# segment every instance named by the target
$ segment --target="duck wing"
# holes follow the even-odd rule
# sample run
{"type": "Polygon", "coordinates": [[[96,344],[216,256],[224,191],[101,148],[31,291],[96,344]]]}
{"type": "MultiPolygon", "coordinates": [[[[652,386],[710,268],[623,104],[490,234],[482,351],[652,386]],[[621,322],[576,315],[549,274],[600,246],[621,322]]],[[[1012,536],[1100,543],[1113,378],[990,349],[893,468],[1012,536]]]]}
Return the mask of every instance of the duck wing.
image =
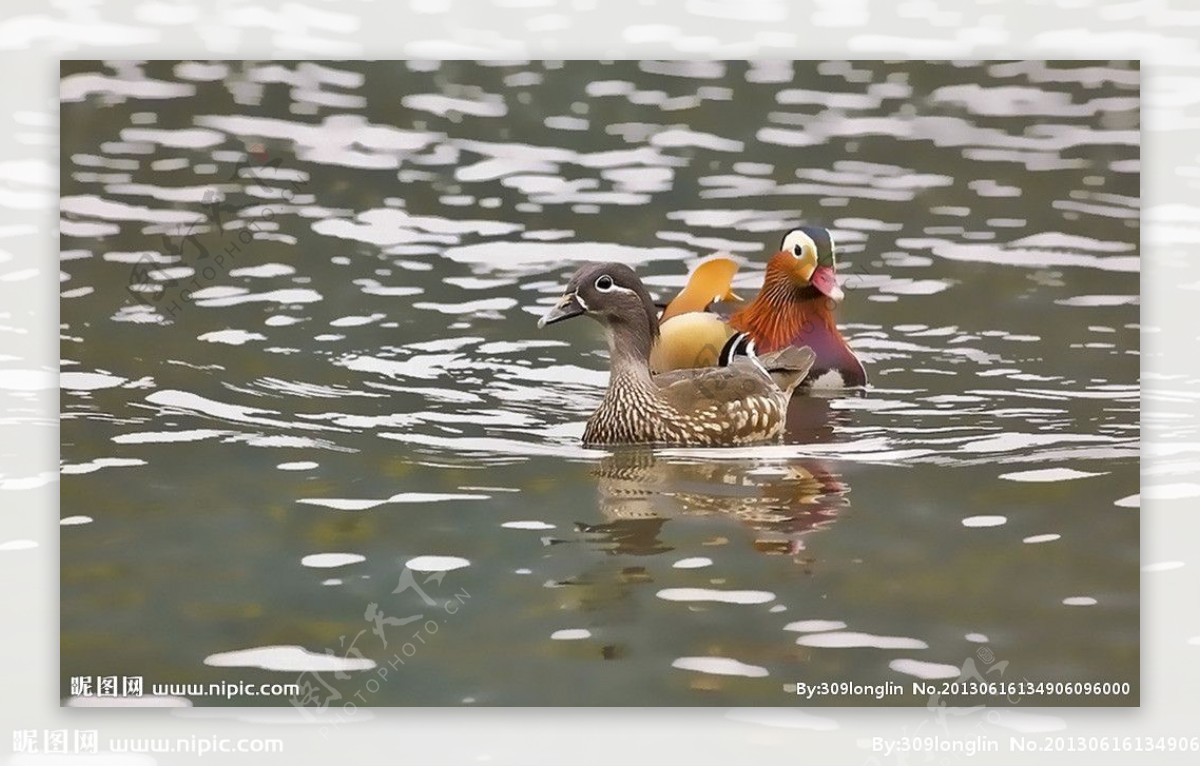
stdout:
{"type": "Polygon", "coordinates": [[[730,367],[679,370],[654,376],[654,382],[658,385],[662,398],[682,413],[699,413],[703,412],[724,413],[740,404],[745,405],[754,398],[774,399],[781,397],[781,392],[767,372],[748,361],[738,363],[730,367]]]}
{"type": "Polygon", "coordinates": [[[816,353],[809,347],[788,347],[760,356],[759,362],[769,374],[779,388],[790,396],[806,377],[816,361],[816,353]]]}
{"type": "Polygon", "coordinates": [[[718,253],[701,260],[692,271],[685,286],[673,300],[664,307],[660,320],[665,321],[688,312],[703,312],[712,303],[731,300],[740,300],[732,290],[732,282],[738,268],[738,263],[728,253],[718,253]]]}

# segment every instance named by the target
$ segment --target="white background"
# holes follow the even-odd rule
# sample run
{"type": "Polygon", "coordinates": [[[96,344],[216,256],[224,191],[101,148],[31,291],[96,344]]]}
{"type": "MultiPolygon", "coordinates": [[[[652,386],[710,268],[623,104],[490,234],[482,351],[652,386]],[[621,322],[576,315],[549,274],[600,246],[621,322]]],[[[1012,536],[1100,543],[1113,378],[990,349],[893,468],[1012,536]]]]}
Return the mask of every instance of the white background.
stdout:
{"type": "MultiPolygon", "coordinates": [[[[1003,750],[975,757],[977,763],[1197,763],[1200,752],[1010,753],[1009,737],[1199,736],[1196,703],[1200,690],[1200,523],[1195,510],[1200,491],[1195,307],[1200,306],[1200,51],[1200,11],[1193,0],[1148,2],[900,0],[896,2],[857,0],[715,0],[616,2],[593,0],[414,0],[407,4],[353,0],[270,3],[266,0],[87,2],[6,1],[0,8],[0,82],[7,109],[0,110],[0,442],[0,616],[0,760],[9,751],[10,729],[99,730],[100,740],[127,735],[283,738],[285,751],[261,761],[276,763],[962,763],[964,755],[872,752],[872,737],[996,738],[1003,750]],[[59,58],[746,58],[1048,58],[1141,59],[1143,63],[1143,528],[1142,709],[982,711],[944,716],[929,710],[778,709],[702,710],[378,710],[322,732],[284,709],[60,710],[58,677],[57,180],[57,74],[59,58]]],[[[158,757],[163,763],[198,762],[181,754],[158,757]]],[[[46,763],[48,758],[17,754],[11,759],[46,763]]],[[[246,763],[253,756],[229,754],[228,763],[246,763]]],[[[130,757],[98,758],[99,762],[126,763],[130,757]]]]}

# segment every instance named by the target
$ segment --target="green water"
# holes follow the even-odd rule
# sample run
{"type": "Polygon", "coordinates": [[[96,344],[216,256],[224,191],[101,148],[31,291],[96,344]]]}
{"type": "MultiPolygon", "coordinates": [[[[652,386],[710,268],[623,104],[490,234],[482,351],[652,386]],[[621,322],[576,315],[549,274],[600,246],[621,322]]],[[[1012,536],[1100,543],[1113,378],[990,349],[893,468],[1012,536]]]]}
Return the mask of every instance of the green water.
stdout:
{"type": "MultiPolygon", "coordinates": [[[[838,63],[748,64],[527,63],[125,64],[66,62],[62,114],[62,515],[92,519],[62,527],[62,698],[70,699],[72,675],[141,675],[151,684],[238,681],[320,684],[308,702],[327,714],[354,705],[797,705],[796,682],[902,683],[897,697],[831,696],[805,704],[927,705],[911,683],[978,673],[990,680],[1130,682],[1128,696],[1040,697],[1023,703],[1135,704],[1138,686],[1138,507],[1138,370],[1138,73],[1135,65],[838,63]],[[606,348],[592,322],[535,327],[579,260],[627,260],[660,296],[674,291],[697,258],[724,249],[740,258],[739,292],[752,294],[779,236],[800,222],[829,226],[837,239],[846,296],[838,320],[872,379],[866,394],[810,398],[783,444],[742,450],[583,451],[577,439],[606,382],[606,348]],[[442,578],[405,565],[428,556],[458,558],[442,578]],[[234,666],[212,666],[216,654],[234,652],[234,666]],[[422,589],[395,590],[406,571],[422,589]],[[288,670],[252,668],[269,656],[288,670]]],[[[292,697],[181,695],[196,705],[288,705],[292,697]]]]}

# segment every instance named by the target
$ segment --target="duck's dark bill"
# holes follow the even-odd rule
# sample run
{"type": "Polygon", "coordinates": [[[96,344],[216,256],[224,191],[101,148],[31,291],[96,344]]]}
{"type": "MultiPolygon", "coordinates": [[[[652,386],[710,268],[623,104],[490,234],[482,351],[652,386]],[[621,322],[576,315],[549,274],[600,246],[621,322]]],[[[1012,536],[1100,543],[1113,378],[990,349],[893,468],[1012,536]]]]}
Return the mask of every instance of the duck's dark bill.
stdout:
{"type": "Polygon", "coordinates": [[[582,314],[587,310],[579,301],[576,294],[572,293],[563,296],[556,305],[549,310],[538,322],[539,328],[582,314]]]}

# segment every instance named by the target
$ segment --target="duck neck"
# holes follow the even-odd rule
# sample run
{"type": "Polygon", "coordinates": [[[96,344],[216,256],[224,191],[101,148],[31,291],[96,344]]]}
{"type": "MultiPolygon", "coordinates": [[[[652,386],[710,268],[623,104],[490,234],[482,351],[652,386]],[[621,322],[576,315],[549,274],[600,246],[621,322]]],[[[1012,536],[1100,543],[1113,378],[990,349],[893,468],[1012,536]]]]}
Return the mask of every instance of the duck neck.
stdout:
{"type": "Polygon", "coordinates": [[[608,392],[613,392],[618,385],[635,385],[639,387],[652,387],[652,382],[649,361],[653,341],[654,329],[644,324],[637,324],[623,320],[615,320],[608,323],[607,332],[609,342],[611,375],[608,392]]]}
{"type": "Polygon", "coordinates": [[[831,300],[810,286],[798,287],[789,279],[767,280],[753,302],[731,318],[731,323],[736,329],[750,333],[755,338],[759,353],[766,353],[800,342],[827,336],[844,344],[829,306],[831,300]]]}
{"type": "Polygon", "coordinates": [[[809,346],[816,355],[810,376],[816,376],[825,371],[837,371],[846,386],[864,385],[866,381],[865,369],[838,329],[832,310],[833,301],[810,286],[801,288],[767,283],[750,306],[733,316],[729,322],[735,329],[749,333],[755,340],[758,353],[767,353],[791,346],[809,346]]]}

